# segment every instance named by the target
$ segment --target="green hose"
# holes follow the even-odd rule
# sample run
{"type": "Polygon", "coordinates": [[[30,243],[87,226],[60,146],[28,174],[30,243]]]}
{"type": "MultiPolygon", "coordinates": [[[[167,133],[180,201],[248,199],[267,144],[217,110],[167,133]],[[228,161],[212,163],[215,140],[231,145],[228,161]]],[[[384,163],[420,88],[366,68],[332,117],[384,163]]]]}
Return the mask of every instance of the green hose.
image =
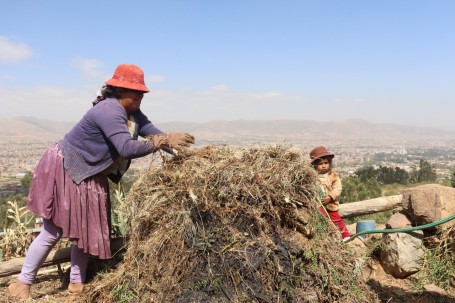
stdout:
{"type": "Polygon", "coordinates": [[[411,227],[407,228],[391,229],[375,230],[371,230],[363,231],[352,236],[347,240],[345,241],[346,243],[351,241],[355,238],[362,235],[376,233],[391,233],[406,232],[425,229],[439,225],[455,219],[455,214],[444,219],[427,224],[419,226],[411,227]]]}

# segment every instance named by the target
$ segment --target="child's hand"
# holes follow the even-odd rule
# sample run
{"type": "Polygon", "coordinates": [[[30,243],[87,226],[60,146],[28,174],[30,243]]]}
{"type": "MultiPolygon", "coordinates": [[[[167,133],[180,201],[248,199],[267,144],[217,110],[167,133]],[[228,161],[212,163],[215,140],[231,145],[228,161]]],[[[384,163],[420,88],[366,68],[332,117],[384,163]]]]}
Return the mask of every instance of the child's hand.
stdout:
{"type": "Polygon", "coordinates": [[[327,196],[325,197],[320,201],[324,204],[326,204],[332,202],[332,198],[329,196],[327,196]]]}

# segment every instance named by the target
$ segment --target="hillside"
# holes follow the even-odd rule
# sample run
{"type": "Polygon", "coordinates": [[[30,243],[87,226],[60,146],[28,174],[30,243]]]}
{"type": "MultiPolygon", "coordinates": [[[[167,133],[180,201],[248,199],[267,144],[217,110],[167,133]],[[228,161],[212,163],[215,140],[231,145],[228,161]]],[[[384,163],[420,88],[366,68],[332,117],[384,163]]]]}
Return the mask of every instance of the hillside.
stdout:
{"type": "Polygon", "coordinates": [[[211,140],[236,139],[243,142],[256,141],[258,140],[269,144],[271,141],[282,142],[306,143],[329,142],[342,145],[350,145],[354,143],[391,145],[405,142],[412,145],[417,145],[429,143],[436,144],[453,144],[455,132],[433,128],[414,127],[390,124],[379,124],[357,119],[350,120],[324,122],[305,120],[273,120],[269,121],[249,120],[223,121],[214,121],[203,123],[177,122],[161,123],[158,126],[166,130],[177,129],[190,132],[204,139],[211,140]]]}
{"type": "Polygon", "coordinates": [[[3,139],[19,139],[36,141],[41,140],[54,140],[62,137],[65,133],[69,131],[74,124],[74,122],[61,122],[41,119],[30,117],[19,117],[15,118],[0,118],[0,137],[3,139]]]}
{"type": "MultiPolygon", "coordinates": [[[[393,145],[399,143],[409,145],[453,145],[455,141],[455,131],[450,131],[433,128],[373,123],[365,120],[353,119],[349,120],[324,122],[305,120],[240,120],[230,121],[220,120],[200,123],[192,122],[173,122],[155,123],[156,126],[164,131],[179,130],[189,132],[195,135],[200,143],[240,143],[244,144],[255,143],[308,143],[315,144],[329,142],[333,145],[369,144],[374,145],[393,145]]],[[[17,118],[0,118],[0,136],[5,139],[11,139],[16,137],[33,139],[48,138],[61,138],[76,122],[62,122],[39,119],[31,117],[19,117],[17,118]]]]}

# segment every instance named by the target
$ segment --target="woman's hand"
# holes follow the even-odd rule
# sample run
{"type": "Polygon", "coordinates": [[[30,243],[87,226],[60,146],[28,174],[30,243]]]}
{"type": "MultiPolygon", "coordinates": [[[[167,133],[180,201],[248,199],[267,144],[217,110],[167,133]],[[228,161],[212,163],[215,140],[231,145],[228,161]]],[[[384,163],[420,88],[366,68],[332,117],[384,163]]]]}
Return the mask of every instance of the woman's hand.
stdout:
{"type": "Polygon", "coordinates": [[[179,151],[183,150],[185,147],[189,147],[193,144],[195,143],[195,138],[191,135],[187,133],[177,132],[171,132],[167,134],[168,142],[169,147],[171,147],[179,151]]]}
{"type": "Polygon", "coordinates": [[[164,146],[167,146],[168,144],[168,136],[165,134],[156,134],[158,135],[153,135],[148,137],[149,140],[152,141],[155,151],[160,149],[164,146]]]}

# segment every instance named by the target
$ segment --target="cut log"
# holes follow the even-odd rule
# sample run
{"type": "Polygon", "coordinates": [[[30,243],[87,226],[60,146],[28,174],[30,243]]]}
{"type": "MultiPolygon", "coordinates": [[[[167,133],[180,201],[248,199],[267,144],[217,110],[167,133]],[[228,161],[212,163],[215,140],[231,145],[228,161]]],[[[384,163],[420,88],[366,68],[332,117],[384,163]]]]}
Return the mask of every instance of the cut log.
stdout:
{"type": "MultiPolygon", "coordinates": [[[[65,248],[59,249],[51,252],[43,263],[42,267],[45,267],[62,263],[70,261],[71,247],[67,247],[65,248]]],[[[22,266],[24,262],[25,258],[16,258],[6,261],[0,262],[0,277],[2,277],[20,273],[22,266]]],[[[123,248],[125,244],[125,240],[122,238],[117,238],[112,240],[111,241],[111,250],[112,254],[114,254],[123,248]]]]}
{"type": "Polygon", "coordinates": [[[388,210],[398,209],[402,207],[401,200],[403,195],[395,195],[393,196],[389,196],[355,202],[350,203],[340,204],[340,208],[339,213],[341,217],[346,218],[375,213],[379,212],[390,211],[388,210]]]}

